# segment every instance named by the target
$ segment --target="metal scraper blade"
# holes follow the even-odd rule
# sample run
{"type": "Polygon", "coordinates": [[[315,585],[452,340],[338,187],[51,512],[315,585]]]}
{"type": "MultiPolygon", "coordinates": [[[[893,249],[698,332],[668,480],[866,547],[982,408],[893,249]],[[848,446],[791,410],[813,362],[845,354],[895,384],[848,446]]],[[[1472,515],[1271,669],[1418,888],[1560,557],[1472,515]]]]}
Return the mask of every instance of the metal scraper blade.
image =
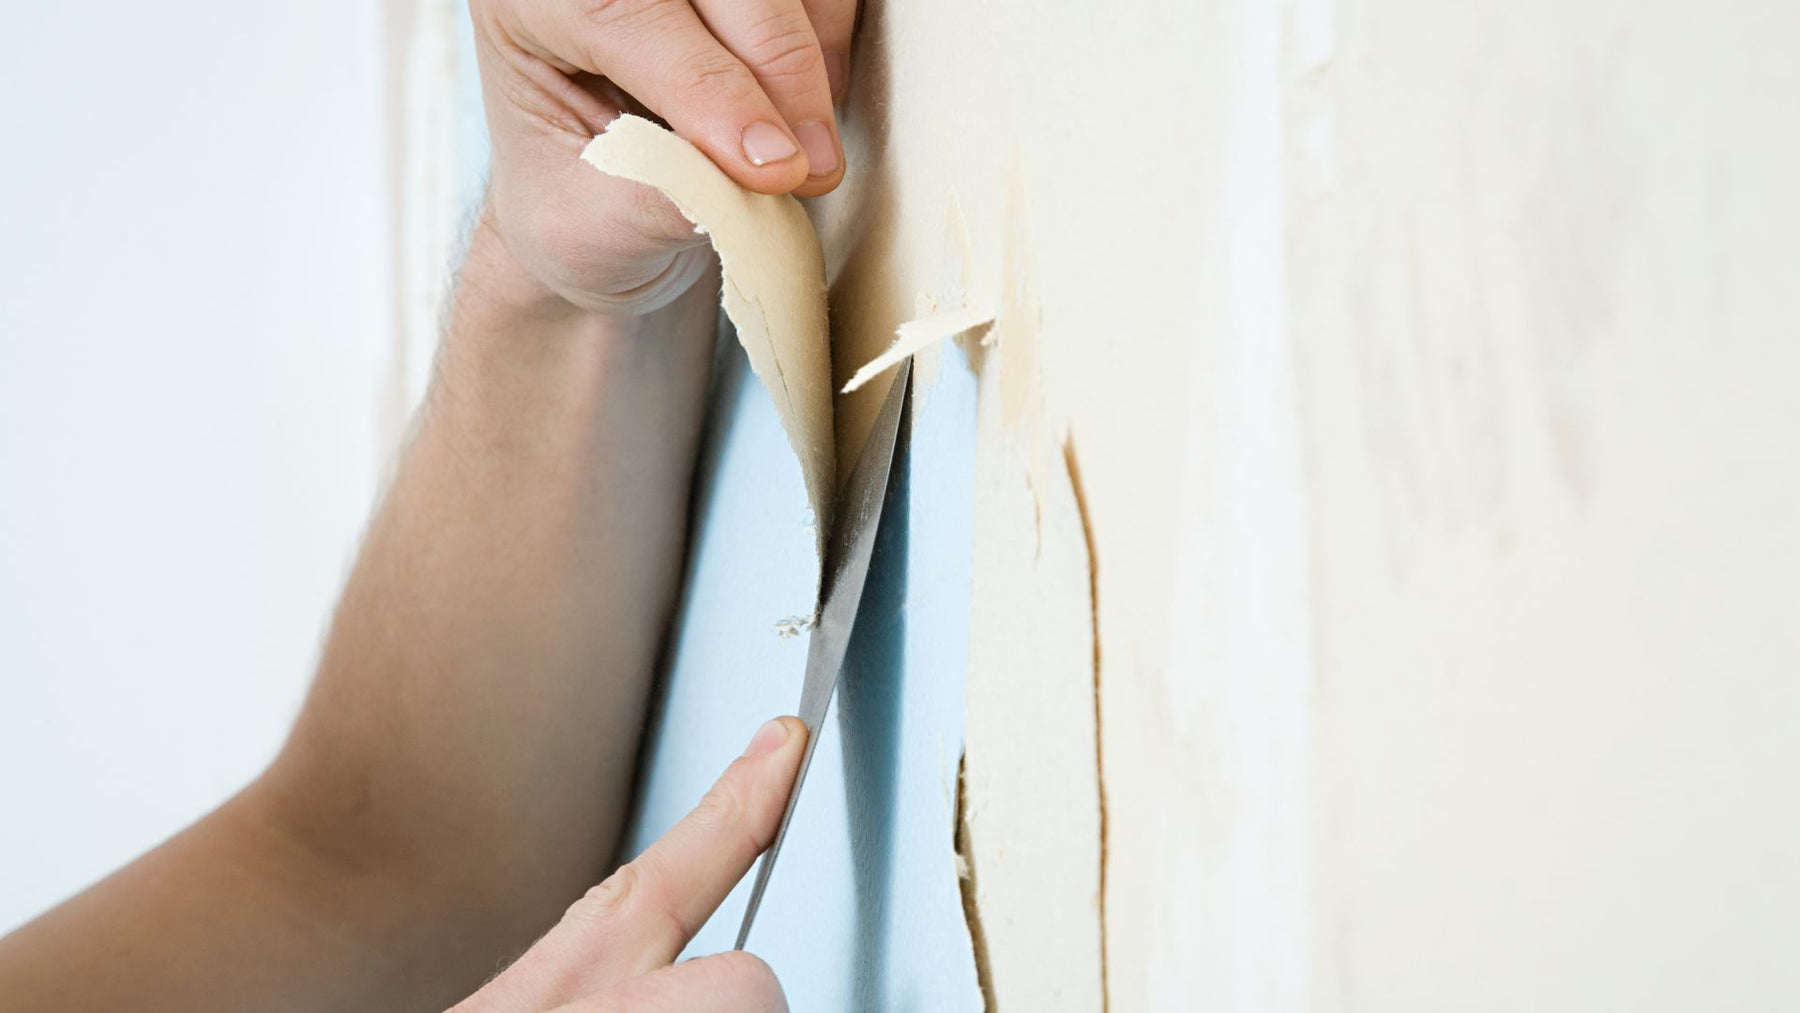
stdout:
{"type": "Polygon", "coordinates": [[[848,645],[862,597],[884,506],[910,384],[912,360],[910,356],[900,364],[886,398],[839,499],[827,552],[823,604],[811,635],[798,714],[808,731],[804,753],[774,841],[762,858],[734,948],[743,949],[792,818],[818,739],[818,734],[843,667],[848,645]]]}

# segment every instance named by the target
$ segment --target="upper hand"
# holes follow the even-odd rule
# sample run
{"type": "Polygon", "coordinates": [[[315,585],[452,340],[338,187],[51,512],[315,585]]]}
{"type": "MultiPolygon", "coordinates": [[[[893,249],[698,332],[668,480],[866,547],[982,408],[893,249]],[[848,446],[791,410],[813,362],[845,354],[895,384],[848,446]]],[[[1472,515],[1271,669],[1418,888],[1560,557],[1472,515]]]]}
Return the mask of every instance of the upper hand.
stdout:
{"type": "Polygon", "coordinates": [[[833,107],[846,82],[855,0],[470,0],[492,149],[490,202],[493,220],[513,257],[553,295],[583,309],[645,313],[671,301],[705,271],[711,256],[704,240],[667,200],[646,187],[601,174],[579,160],[581,149],[622,111],[647,111],[666,121],[738,182],[754,191],[812,196],[832,190],[843,177],[844,161],[833,107]]]}
{"type": "Polygon", "coordinates": [[[774,836],[803,751],[806,734],[799,720],[789,717],[767,723],[691,814],[645,851],[579,900],[552,930],[508,968],[451,1013],[628,1013],[678,1013],[786,1013],[787,1003],[772,971],[760,959],[740,951],[672,963],[774,836]]]}

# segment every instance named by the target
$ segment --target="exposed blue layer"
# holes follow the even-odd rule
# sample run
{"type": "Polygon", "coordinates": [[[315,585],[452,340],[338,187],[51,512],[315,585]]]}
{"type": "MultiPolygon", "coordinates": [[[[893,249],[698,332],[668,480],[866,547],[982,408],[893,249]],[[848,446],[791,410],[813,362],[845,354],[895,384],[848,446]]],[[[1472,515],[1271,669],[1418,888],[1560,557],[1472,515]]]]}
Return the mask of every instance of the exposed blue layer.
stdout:
{"type": "MultiPolygon", "coordinates": [[[[958,1011],[981,1007],[969,935],[964,923],[953,851],[955,780],[962,744],[970,613],[976,388],[960,350],[950,345],[935,381],[922,384],[842,681],[748,947],[775,968],[795,1009],[958,1011]]],[[[813,544],[801,475],[769,399],[733,348],[720,372],[700,471],[688,580],[652,725],[630,853],[647,845],[687,812],[765,718],[795,710],[808,635],[783,638],[774,631],[781,618],[810,613],[814,577],[813,544]]],[[[729,949],[749,891],[747,879],[699,934],[687,956],[729,949]]]]}

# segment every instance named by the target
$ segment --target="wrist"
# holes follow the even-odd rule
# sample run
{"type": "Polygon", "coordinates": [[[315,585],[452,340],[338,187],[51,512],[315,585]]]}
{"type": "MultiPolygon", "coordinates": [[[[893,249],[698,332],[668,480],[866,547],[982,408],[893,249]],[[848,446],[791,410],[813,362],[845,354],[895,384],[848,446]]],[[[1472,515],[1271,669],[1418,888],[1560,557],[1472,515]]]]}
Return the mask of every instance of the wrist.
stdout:
{"type": "Polygon", "coordinates": [[[715,272],[717,261],[710,247],[698,237],[658,253],[647,250],[611,250],[608,243],[583,234],[578,251],[552,250],[557,241],[532,234],[529,226],[523,238],[508,229],[492,197],[482,207],[458,288],[470,285],[471,275],[488,300],[541,320],[604,321],[628,327],[685,297],[703,277],[715,272]]]}
{"type": "Polygon", "coordinates": [[[577,305],[529,269],[508,240],[491,202],[483,204],[452,293],[450,331],[529,328],[535,331],[553,330],[560,332],[579,333],[613,329],[631,329],[637,315],[577,305]]]}
{"type": "MultiPolygon", "coordinates": [[[[670,306],[645,311],[581,306],[568,299],[529,270],[511,248],[490,205],[483,208],[453,290],[442,358],[451,358],[473,352],[503,356],[520,366],[535,359],[593,358],[600,346],[643,344],[669,330],[670,306]]],[[[672,301],[681,302],[693,293],[688,292],[672,301]]]]}
{"type": "Polygon", "coordinates": [[[440,346],[428,406],[454,401],[492,418],[499,414],[517,423],[524,417],[591,415],[605,399],[621,403],[668,402],[661,411],[699,412],[710,367],[716,312],[717,282],[693,284],[666,305],[643,313],[577,307],[533,275],[512,253],[490,210],[483,210],[451,299],[448,325],[440,346]]]}

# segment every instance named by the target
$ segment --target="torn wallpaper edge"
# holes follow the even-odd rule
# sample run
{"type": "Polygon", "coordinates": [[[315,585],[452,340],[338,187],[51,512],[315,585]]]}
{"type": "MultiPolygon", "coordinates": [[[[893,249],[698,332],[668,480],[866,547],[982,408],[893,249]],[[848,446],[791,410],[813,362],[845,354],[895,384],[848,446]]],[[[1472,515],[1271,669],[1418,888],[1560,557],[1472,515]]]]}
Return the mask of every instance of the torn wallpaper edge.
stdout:
{"type": "Polygon", "coordinates": [[[689,142],[646,119],[628,114],[617,118],[583,150],[582,159],[604,173],[656,188],[708,237],[720,258],[723,274],[722,304],[756,375],[767,389],[799,461],[815,523],[821,560],[835,498],[835,457],[830,379],[830,354],[823,255],[817,236],[798,200],[788,195],[762,195],[743,189],[689,142]]]}

